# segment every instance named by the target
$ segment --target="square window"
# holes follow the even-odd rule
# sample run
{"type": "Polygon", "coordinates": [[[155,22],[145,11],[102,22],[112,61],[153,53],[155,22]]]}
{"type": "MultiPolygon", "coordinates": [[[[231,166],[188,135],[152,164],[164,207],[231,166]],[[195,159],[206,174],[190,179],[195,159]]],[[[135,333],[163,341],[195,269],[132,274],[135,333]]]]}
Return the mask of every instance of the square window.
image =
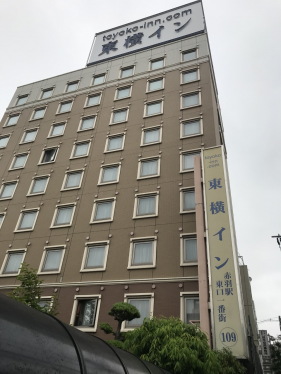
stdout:
{"type": "Polygon", "coordinates": [[[24,96],[19,96],[16,103],[17,106],[25,104],[27,100],[28,96],[29,95],[22,95],[24,96]]]}
{"type": "Polygon", "coordinates": [[[182,122],[182,137],[186,137],[194,135],[201,134],[201,128],[200,119],[195,120],[186,122],[182,122]]]}
{"type": "Polygon", "coordinates": [[[18,154],[20,155],[15,155],[13,160],[12,165],[10,169],[16,169],[23,168],[25,165],[28,155],[29,154],[18,154]]]}
{"type": "Polygon", "coordinates": [[[37,177],[33,179],[30,190],[29,195],[34,195],[41,194],[45,193],[49,179],[49,176],[46,176],[42,177],[37,177]]]}
{"type": "Polygon", "coordinates": [[[163,78],[158,79],[149,81],[148,82],[148,91],[153,91],[158,90],[163,88],[163,84],[164,82],[163,78]]]}
{"type": "Polygon", "coordinates": [[[183,95],[182,98],[182,102],[183,108],[186,108],[196,106],[200,104],[199,95],[198,91],[197,93],[195,93],[187,95],[183,95]]]}
{"type": "Polygon", "coordinates": [[[197,239],[193,237],[183,237],[183,262],[184,264],[193,263],[197,263],[198,259],[197,254],[197,239]]]}
{"type": "Polygon", "coordinates": [[[95,325],[95,321],[97,309],[98,300],[96,298],[92,299],[84,299],[78,300],[78,302],[74,324],[74,326],[88,327],[92,327],[95,325]]]}
{"type": "Polygon", "coordinates": [[[36,219],[38,215],[39,211],[38,209],[36,210],[22,211],[15,231],[32,231],[35,225],[36,219]]]}
{"type": "Polygon", "coordinates": [[[108,249],[108,242],[104,243],[88,243],[85,249],[84,257],[82,266],[81,271],[96,271],[105,270],[107,257],[108,249]]]}
{"type": "Polygon", "coordinates": [[[44,256],[44,261],[40,272],[59,272],[61,264],[63,254],[64,250],[62,249],[57,249],[53,248],[55,249],[49,249],[45,251],[44,256]]]}
{"type": "Polygon", "coordinates": [[[96,126],[95,125],[96,116],[92,116],[90,117],[86,117],[81,119],[80,123],[79,130],[80,131],[92,129],[96,126]]]}
{"type": "Polygon", "coordinates": [[[123,148],[124,138],[124,134],[116,136],[111,136],[107,138],[107,145],[106,150],[107,152],[112,151],[122,150],[123,148]]]}
{"type": "Polygon", "coordinates": [[[101,74],[103,75],[94,76],[93,81],[93,85],[96,85],[104,83],[105,79],[105,74],[101,74]]]}
{"type": "Polygon", "coordinates": [[[51,127],[50,133],[49,136],[50,137],[60,136],[63,135],[65,129],[66,123],[60,123],[56,124],[53,124],[51,127]]]}
{"type": "Polygon", "coordinates": [[[145,116],[149,116],[153,115],[162,114],[162,101],[157,102],[147,103],[146,106],[145,116]]]}
{"type": "Polygon", "coordinates": [[[54,227],[59,226],[71,226],[74,213],[75,206],[73,205],[66,205],[64,206],[58,206],[55,213],[55,218],[52,226],[54,227]]]}
{"type": "Polygon", "coordinates": [[[89,140],[88,142],[86,142],[76,143],[74,146],[73,153],[71,158],[76,158],[89,156],[88,155],[90,144],[89,140]]]}
{"type": "Polygon", "coordinates": [[[142,298],[136,299],[138,298],[131,298],[133,299],[128,299],[128,303],[129,303],[137,308],[140,313],[140,318],[136,318],[131,321],[126,321],[126,327],[139,327],[143,324],[144,318],[149,318],[151,314],[151,308],[150,304],[151,302],[150,298],[142,298]]]}
{"type": "Polygon", "coordinates": [[[189,61],[193,59],[197,58],[196,48],[192,50],[186,51],[182,53],[182,61],[189,61]]]}
{"type": "Polygon", "coordinates": [[[101,169],[100,179],[99,184],[108,183],[116,183],[119,181],[119,177],[120,165],[115,165],[111,166],[103,166],[101,169]]]}
{"type": "Polygon", "coordinates": [[[82,180],[83,172],[82,170],[73,172],[68,172],[67,171],[66,176],[64,181],[63,190],[68,189],[73,189],[80,188],[82,180]]]}
{"type": "Polygon", "coordinates": [[[16,114],[14,115],[10,115],[8,118],[5,126],[7,127],[9,126],[16,125],[19,118],[20,114],[16,114]]]}
{"type": "Polygon", "coordinates": [[[184,299],[184,322],[189,323],[193,322],[194,323],[199,323],[200,321],[200,311],[199,298],[197,297],[187,297],[185,298],[184,299]]]}
{"type": "Polygon", "coordinates": [[[34,120],[43,118],[46,110],[46,107],[42,108],[39,108],[34,110],[32,118],[34,120]]]}
{"type": "Polygon", "coordinates": [[[158,200],[159,194],[157,193],[152,193],[150,194],[141,194],[135,195],[135,200],[134,213],[133,217],[134,219],[139,218],[154,217],[158,216],[158,200]]]}
{"type": "Polygon", "coordinates": [[[107,199],[101,199],[95,200],[93,208],[92,216],[91,221],[90,223],[109,222],[113,220],[115,205],[116,198],[109,198],[107,199]]]}
{"type": "Polygon", "coordinates": [[[0,139],[0,148],[5,148],[7,145],[10,138],[10,135],[4,135],[6,136],[1,136],[0,139]]]}
{"type": "Polygon", "coordinates": [[[64,102],[60,103],[58,110],[58,114],[68,112],[70,111],[73,103],[73,101],[66,101],[68,102],[64,102]]]}
{"type": "Polygon", "coordinates": [[[41,99],[46,99],[52,96],[53,92],[53,90],[55,89],[52,88],[48,89],[42,90],[41,99]]]}
{"type": "Polygon", "coordinates": [[[54,162],[56,158],[58,150],[58,148],[49,148],[45,150],[44,150],[42,155],[41,157],[41,161],[40,163],[42,164],[54,162]]]}
{"type": "Polygon", "coordinates": [[[151,63],[151,70],[160,69],[158,68],[163,68],[164,66],[164,58],[160,58],[162,59],[152,60],[151,63]]]}
{"type": "Polygon", "coordinates": [[[148,159],[140,160],[139,163],[139,167],[138,178],[147,178],[152,177],[159,176],[159,170],[160,162],[159,158],[156,158],[152,159],[148,159]]]}
{"type": "Polygon", "coordinates": [[[0,195],[0,199],[11,199],[13,197],[15,190],[17,186],[17,182],[15,181],[16,182],[7,183],[3,184],[1,190],[0,195]]]}
{"type": "Polygon", "coordinates": [[[149,265],[153,264],[153,241],[148,241],[146,242],[136,242],[133,244],[132,265],[132,266],[137,265],[135,266],[144,265],[149,265]]]}
{"type": "Polygon", "coordinates": [[[8,252],[8,256],[6,262],[3,272],[3,274],[18,274],[19,272],[19,268],[20,268],[23,261],[24,255],[26,253],[22,252],[8,252]]]}
{"type": "Polygon", "coordinates": [[[123,78],[131,76],[134,74],[134,66],[130,66],[132,67],[122,68],[121,71],[121,78],[123,78]]]}
{"type": "Polygon", "coordinates": [[[116,99],[122,99],[128,97],[132,96],[131,95],[131,86],[127,87],[122,87],[117,89],[116,92],[116,99]]]}
{"type": "Polygon", "coordinates": [[[181,213],[192,211],[196,210],[195,209],[195,191],[193,190],[181,190],[183,202],[182,207],[183,208],[181,213]]]}
{"type": "Polygon", "coordinates": [[[194,168],[194,157],[201,154],[198,152],[194,153],[190,153],[182,154],[182,172],[185,171],[192,171],[194,168]]]}
{"type": "Polygon", "coordinates": [[[197,70],[192,70],[187,72],[183,72],[182,75],[182,84],[187,83],[198,80],[198,70],[196,69],[197,70]]]}
{"type": "Polygon", "coordinates": [[[100,104],[101,94],[95,94],[97,95],[92,95],[87,97],[86,101],[86,105],[84,106],[92,106],[100,104]]]}
{"type": "Polygon", "coordinates": [[[71,82],[67,84],[66,91],[67,92],[72,92],[76,90],[77,90],[79,82],[80,81],[74,81],[76,82],[71,82]]]}
{"type": "Polygon", "coordinates": [[[127,121],[127,117],[128,109],[121,109],[123,110],[114,111],[112,114],[112,123],[118,123],[127,121]]]}
{"type": "Polygon", "coordinates": [[[148,145],[158,143],[160,142],[160,134],[161,128],[153,128],[151,129],[143,129],[142,140],[142,145],[148,145]]]}
{"type": "Polygon", "coordinates": [[[29,129],[31,130],[26,130],[24,133],[23,137],[21,141],[21,143],[27,143],[32,142],[34,141],[38,131],[38,129],[29,129]]]}

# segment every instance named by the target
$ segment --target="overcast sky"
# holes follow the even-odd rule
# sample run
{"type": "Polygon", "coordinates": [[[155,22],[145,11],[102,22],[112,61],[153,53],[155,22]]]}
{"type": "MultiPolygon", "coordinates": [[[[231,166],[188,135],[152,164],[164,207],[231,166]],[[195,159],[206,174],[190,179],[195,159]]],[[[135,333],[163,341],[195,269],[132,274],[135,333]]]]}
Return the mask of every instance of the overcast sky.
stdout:
{"type": "MultiPolygon", "coordinates": [[[[281,300],[280,296],[281,280],[281,253],[275,240],[270,237],[281,231],[281,196],[280,192],[281,184],[280,161],[281,123],[280,117],[281,99],[280,91],[281,87],[281,24],[280,20],[281,8],[281,0],[203,0],[224,125],[235,219],[238,250],[250,272],[253,296],[256,306],[258,321],[267,319],[281,315],[281,300]]],[[[188,3],[182,0],[155,0],[151,1],[113,0],[0,0],[0,115],[4,114],[5,110],[18,86],[85,67],[92,42],[95,33],[188,3]]],[[[270,334],[275,335],[279,333],[279,326],[277,322],[259,324],[259,329],[267,329],[270,334]]]]}

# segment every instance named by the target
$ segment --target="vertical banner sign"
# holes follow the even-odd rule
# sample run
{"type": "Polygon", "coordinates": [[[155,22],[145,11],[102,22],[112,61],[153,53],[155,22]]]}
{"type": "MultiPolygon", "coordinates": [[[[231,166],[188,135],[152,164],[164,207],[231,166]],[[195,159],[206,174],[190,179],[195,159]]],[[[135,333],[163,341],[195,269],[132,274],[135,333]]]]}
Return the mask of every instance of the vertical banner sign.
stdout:
{"type": "Polygon", "coordinates": [[[221,146],[209,149],[203,151],[203,158],[204,178],[205,184],[204,188],[206,203],[206,215],[207,219],[210,269],[211,275],[210,289],[212,301],[213,327],[213,332],[216,349],[229,348],[236,357],[243,357],[247,356],[246,352],[243,313],[241,313],[241,299],[239,294],[240,290],[240,279],[238,272],[236,250],[234,246],[233,228],[231,224],[231,204],[229,200],[227,175],[223,148],[221,146]]]}
{"type": "Polygon", "coordinates": [[[270,358],[270,351],[268,341],[267,334],[267,330],[261,330],[259,331],[260,335],[261,344],[262,352],[262,356],[269,356],[270,358]]]}

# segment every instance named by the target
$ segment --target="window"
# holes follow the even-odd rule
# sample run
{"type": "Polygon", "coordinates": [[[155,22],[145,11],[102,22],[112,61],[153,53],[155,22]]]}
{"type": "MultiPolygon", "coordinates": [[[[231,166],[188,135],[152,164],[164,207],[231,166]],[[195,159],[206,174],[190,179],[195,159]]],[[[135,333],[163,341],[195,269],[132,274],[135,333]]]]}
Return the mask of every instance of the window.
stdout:
{"type": "Polygon", "coordinates": [[[158,101],[150,102],[145,104],[144,117],[156,115],[163,114],[163,101],[161,100],[162,101],[158,101]]]}
{"type": "Polygon", "coordinates": [[[145,294],[139,293],[141,294],[125,294],[125,298],[124,301],[129,303],[134,306],[139,310],[140,314],[140,318],[136,318],[131,321],[125,321],[122,326],[122,331],[127,331],[134,328],[139,327],[143,324],[144,318],[150,318],[153,316],[154,302],[154,295],[153,293],[149,293],[145,294]]]}
{"type": "Polygon", "coordinates": [[[117,134],[109,136],[107,136],[107,138],[104,152],[112,152],[122,150],[124,149],[125,134],[123,133],[121,134],[117,134]]]}
{"type": "Polygon", "coordinates": [[[152,127],[148,128],[144,128],[142,131],[141,147],[142,146],[146,146],[156,144],[161,142],[162,138],[162,127],[152,127]]]}
{"type": "Polygon", "coordinates": [[[181,302],[181,320],[187,323],[200,323],[200,307],[198,293],[197,294],[192,292],[188,293],[181,292],[180,294],[181,302]]]}
{"type": "Polygon", "coordinates": [[[21,143],[20,144],[32,142],[34,141],[38,131],[38,128],[33,128],[35,129],[30,129],[25,131],[21,140],[21,143]]]}
{"type": "Polygon", "coordinates": [[[137,238],[131,239],[128,265],[128,269],[151,268],[156,266],[156,247],[157,237],[147,237],[145,238],[137,238]]]}
{"type": "Polygon", "coordinates": [[[115,208],[116,198],[109,198],[107,199],[98,199],[94,200],[94,204],[93,209],[91,221],[90,223],[98,223],[109,222],[113,221],[114,212],[115,208]]]}
{"type": "Polygon", "coordinates": [[[71,111],[72,106],[73,104],[73,100],[68,101],[62,102],[59,105],[57,112],[57,114],[59,114],[71,111]]]}
{"type": "Polygon", "coordinates": [[[192,136],[201,135],[202,133],[202,119],[198,118],[195,119],[186,121],[182,121],[181,124],[181,138],[189,137],[192,136]]]}
{"type": "Polygon", "coordinates": [[[53,302],[53,297],[49,296],[42,296],[41,295],[40,300],[38,303],[39,306],[43,308],[46,307],[47,307],[49,311],[50,310],[52,306],[53,302]]]}
{"type": "Polygon", "coordinates": [[[67,123],[63,122],[61,123],[56,123],[52,124],[48,137],[54,137],[63,135],[65,130],[66,124],[67,123]]]}
{"type": "Polygon", "coordinates": [[[71,226],[75,210],[75,208],[76,204],[74,202],[73,204],[69,204],[57,205],[56,208],[54,216],[52,221],[51,228],[64,227],[66,227],[71,226]]]}
{"type": "Polygon", "coordinates": [[[87,157],[89,153],[90,145],[90,141],[82,141],[80,142],[76,142],[74,145],[71,156],[72,160],[74,158],[87,157]]]}
{"type": "Polygon", "coordinates": [[[6,275],[17,276],[19,273],[20,268],[23,261],[26,253],[26,249],[22,249],[20,250],[8,250],[5,257],[1,270],[1,275],[4,276],[6,275]]]}
{"type": "Polygon", "coordinates": [[[129,112],[128,108],[123,109],[115,110],[114,110],[111,115],[111,119],[110,124],[114,124],[118,123],[125,122],[128,120],[128,112],[129,112]]]}
{"type": "Polygon", "coordinates": [[[159,78],[157,79],[149,80],[147,83],[147,92],[159,90],[164,88],[164,80],[163,78],[159,78]]]}
{"type": "Polygon", "coordinates": [[[201,103],[200,92],[196,92],[194,93],[186,94],[182,95],[182,107],[181,109],[197,106],[202,104],[201,103]]]}
{"type": "Polygon", "coordinates": [[[43,108],[38,108],[33,111],[32,115],[30,120],[34,120],[41,119],[44,117],[46,109],[48,108],[46,107],[41,107],[43,108]]]}
{"type": "Polygon", "coordinates": [[[180,213],[185,213],[194,212],[195,210],[195,192],[193,188],[187,188],[189,189],[183,188],[180,193],[181,193],[181,209],[180,213]]]}
{"type": "Polygon", "coordinates": [[[4,212],[0,213],[0,228],[1,228],[6,214],[7,213],[4,212]]]}
{"type": "Polygon", "coordinates": [[[128,87],[123,87],[117,88],[115,95],[115,100],[118,100],[129,97],[131,96],[131,92],[132,86],[126,86],[128,87]]]}
{"type": "Polygon", "coordinates": [[[98,105],[100,104],[101,97],[101,93],[96,94],[87,96],[85,106],[86,107],[98,105]]]}
{"type": "Polygon", "coordinates": [[[55,147],[53,148],[48,148],[44,150],[43,150],[39,164],[45,164],[55,162],[57,155],[59,147],[55,147]]]}
{"type": "Polygon", "coordinates": [[[9,115],[6,121],[5,126],[6,127],[12,126],[17,124],[20,114],[12,114],[14,115],[9,115]]]}
{"type": "Polygon", "coordinates": [[[39,208],[34,209],[22,210],[15,229],[14,232],[28,231],[32,231],[34,228],[39,212],[39,208]]]}
{"type": "Polygon", "coordinates": [[[10,134],[7,135],[1,136],[0,137],[0,148],[5,148],[7,145],[10,138],[10,134]]]}
{"type": "Polygon", "coordinates": [[[105,74],[100,74],[102,75],[97,75],[93,77],[93,81],[92,85],[96,85],[104,83],[105,79],[105,74]]]}
{"type": "Polygon", "coordinates": [[[17,106],[25,104],[28,98],[28,95],[21,95],[23,96],[19,96],[17,100],[16,105],[17,106]]]}
{"type": "Polygon", "coordinates": [[[159,58],[161,59],[151,60],[150,66],[150,70],[154,70],[156,69],[163,68],[164,66],[164,58],[159,58]]]}
{"type": "Polygon", "coordinates": [[[76,90],[77,90],[79,82],[80,81],[75,81],[73,82],[69,82],[66,87],[65,92],[72,92],[76,90]]]}
{"type": "Polygon", "coordinates": [[[7,182],[3,183],[0,192],[0,200],[9,199],[13,198],[14,193],[18,183],[18,181],[9,181],[11,182],[7,182]]]}
{"type": "Polygon", "coordinates": [[[27,160],[28,154],[29,153],[25,153],[23,154],[19,154],[15,155],[11,165],[10,168],[10,170],[24,168],[27,160]]]}
{"type": "Polygon", "coordinates": [[[41,97],[41,99],[46,99],[52,96],[54,89],[55,88],[48,88],[50,89],[46,89],[42,90],[41,97]]]}
{"type": "Polygon", "coordinates": [[[80,121],[79,127],[78,131],[82,131],[87,130],[94,129],[95,126],[96,116],[86,116],[88,117],[83,117],[80,121]]]}
{"type": "Polygon", "coordinates": [[[75,295],[74,298],[74,303],[71,317],[70,324],[74,326],[81,331],[94,332],[98,329],[97,328],[101,299],[101,295],[75,295]]]}
{"type": "Polygon", "coordinates": [[[193,59],[197,58],[197,49],[194,49],[190,50],[182,52],[182,59],[183,63],[185,61],[189,61],[193,59]]]}
{"type": "Polygon", "coordinates": [[[188,152],[184,153],[181,153],[180,172],[186,172],[193,171],[194,167],[194,157],[201,154],[199,153],[201,152],[188,152]]]}
{"type": "Polygon", "coordinates": [[[86,243],[86,247],[85,247],[83,259],[82,261],[81,272],[100,271],[104,271],[106,267],[107,257],[108,253],[109,241],[104,241],[106,242],[100,242],[86,243]]]}
{"type": "Polygon", "coordinates": [[[121,68],[120,77],[121,78],[125,78],[133,75],[134,73],[134,67],[136,66],[129,66],[131,67],[121,68]]]}
{"type": "Polygon", "coordinates": [[[62,190],[64,190],[77,189],[81,187],[82,180],[84,172],[84,168],[83,170],[67,171],[63,182],[62,190]]]}
{"type": "Polygon", "coordinates": [[[117,163],[119,164],[102,165],[99,178],[99,182],[98,183],[99,185],[104,184],[118,183],[119,181],[119,177],[120,173],[121,163],[117,163]]]}
{"type": "Polygon", "coordinates": [[[159,191],[151,193],[143,194],[136,194],[135,197],[135,202],[133,219],[139,218],[143,218],[154,217],[158,216],[158,209],[159,195],[159,191]]]}
{"type": "Polygon", "coordinates": [[[31,195],[38,195],[43,194],[47,191],[46,190],[49,180],[50,175],[46,175],[44,176],[34,177],[31,184],[28,194],[28,196],[31,195]]]}
{"type": "Polygon", "coordinates": [[[38,274],[42,273],[47,274],[59,273],[61,270],[62,263],[65,250],[65,245],[61,245],[63,246],[51,247],[49,246],[44,248],[43,256],[42,257],[38,272],[38,274]]]}
{"type": "Polygon", "coordinates": [[[149,158],[141,159],[139,160],[138,171],[138,177],[136,178],[140,179],[156,177],[160,176],[160,159],[158,155],[157,157],[153,158],[149,158]]]}
{"type": "Polygon", "coordinates": [[[198,260],[197,253],[197,240],[196,235],[188,234],[182,234],[181,237],[181,266],[196,265],[197,265],[198,260]]]}
{"type": "Polygon", "coordinates": [[[181,84],[189,83],[195,81],[197,81],[199,78],[199,70],[197,69],[193,69],[195,70],[186,71],[182,72],[181,77],[181,84]]]}

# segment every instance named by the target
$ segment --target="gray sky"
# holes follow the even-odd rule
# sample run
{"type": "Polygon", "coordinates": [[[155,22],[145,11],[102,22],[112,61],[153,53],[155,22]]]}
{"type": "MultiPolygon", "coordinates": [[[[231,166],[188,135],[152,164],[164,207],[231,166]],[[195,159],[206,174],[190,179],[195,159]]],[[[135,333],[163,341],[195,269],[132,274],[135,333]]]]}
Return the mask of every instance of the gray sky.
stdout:
{"type": "MultiPolygon", "coordinates": [[[[281,127],[278,111],[281,105],[280,97],[281,77],[280,69],[281,63],[281,4],[280,0],[203,0],[224,125],[239,253],[243,256],[252,277],[252,291],[256,306],[258,321],[281,315],[280,287],[281,283],[281,255],[276,242],[271,236],[281,232],[281,224],[279,216],[281,209],[280,189],[281,185],[281,172],[279,174],[281,127]]],[[[0,0],[0,48],[1,52],[0,67],[0,115],[4,113],[17,86],[22,85],[84,67],[88,56],[93,38],[95,33],[188,3],[182,0],[169,0],[137,1],[121,0],[117,1],[83,0],[0,0]]],[[[278,323],[269,322],[258,325],[260,329],[267,329],[272,336],[280,333],[278,323]]]]}

